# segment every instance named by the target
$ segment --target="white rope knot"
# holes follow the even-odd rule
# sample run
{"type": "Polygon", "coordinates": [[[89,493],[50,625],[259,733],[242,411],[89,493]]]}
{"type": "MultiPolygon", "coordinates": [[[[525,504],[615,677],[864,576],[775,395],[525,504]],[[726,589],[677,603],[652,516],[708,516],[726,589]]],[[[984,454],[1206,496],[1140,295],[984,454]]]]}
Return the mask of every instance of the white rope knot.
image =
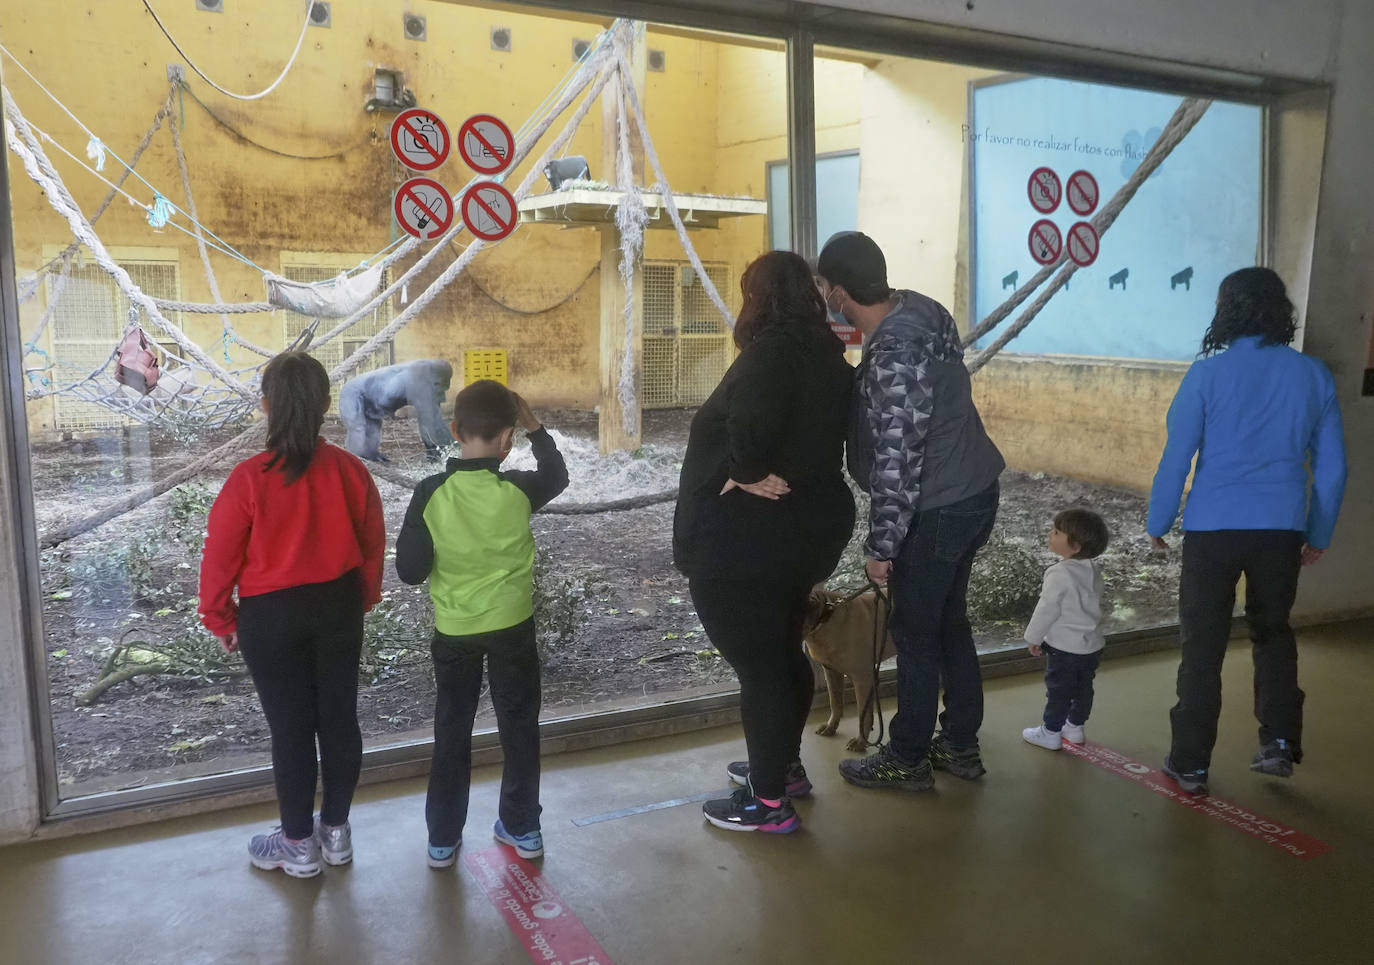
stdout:
{"type": "Polygon", "coordinates": [[[86,147],[86,155],[94,164],[97,172],[103,171],[106,159],[106,148],[98,137],[92,135],[86,147]]]}

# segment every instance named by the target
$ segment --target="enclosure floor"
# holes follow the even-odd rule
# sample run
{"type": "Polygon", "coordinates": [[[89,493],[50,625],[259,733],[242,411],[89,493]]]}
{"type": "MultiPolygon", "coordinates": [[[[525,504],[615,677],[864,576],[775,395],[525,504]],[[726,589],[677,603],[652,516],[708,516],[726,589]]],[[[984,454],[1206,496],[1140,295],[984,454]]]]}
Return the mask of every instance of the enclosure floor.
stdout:
{"type": "MultiPolygon", "coordinates": [[[[704,826],[694,803],[578,826],[575,820],[725,787],[723,765],[744,750],[737,727],[550,758],[546,763],[543,874],[615,963],[997,962],[1369,962],[1374,934],[1374,774],[1369,767],[1369,726],[1374,714],[1374,622],[1303,633],[1303,684],[1308,693],[1307,759],[1291,783],[1258,777],[1246,769],[1255,743],[1247,646],[1234,645],[1226,670],[1227,701],[1212,775],[1217,797],[1327,842],[1331,852],[1304,861],[1080,759],[1029,747],[1019,736],[1041,710],[1042,684],[1033,675],[990,681],[983,741],[990,774],[975,785],[940,776],[935,794],[917,795],[850,789],[835,772],[844,742],[808,734],[804,751],[817,794],[800,805],[804,830],[786,837],[727,833],[704,826]]],[[[0,851],[0,959],[12,963],[529,962],[529,958],[469,872],[433,872],[424,866],[423,781],[365,788],[354,811],[356,862],[305,882],[250,869],[243,849],[249,834],[275,823],[274,807],[256,806],[113,833],[23,845],[0,851]]],[[[1166,653],[1107,662],[1101,669],[1090,739],[1156,767],[1166,749],[1175,657],[1166,653]]],[[[488,850],[500,772],[488,766],[476,773],[467,850],[488,850]]]]}

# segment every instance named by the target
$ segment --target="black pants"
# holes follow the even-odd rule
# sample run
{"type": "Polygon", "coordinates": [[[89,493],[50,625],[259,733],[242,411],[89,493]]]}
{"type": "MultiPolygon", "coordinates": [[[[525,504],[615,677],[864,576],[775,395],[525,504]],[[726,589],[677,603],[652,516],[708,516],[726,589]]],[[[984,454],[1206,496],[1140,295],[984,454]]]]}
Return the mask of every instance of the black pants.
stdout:
{"type": "Polygon", "coordinates": [[[1186,771],[1209,768],[1221,707],[1221,670],[1230,634],[1237,582],[1243,572],[1247,582],[1245,612],[1253,645],[1255,715],[1260,722],[1259,737],[1261,745],[1281,738],[1293,743],[1297,760],[1301,758],[1302,707],[1305,695],[1298,686],[1296,641],[1288,620],[1297,589],[1303,533],[1285,530],[1191,531],[1184,536],[1180,593],[1180,614],[1182,657],[1177,680],[1178,701],[1171,712],[1172,732],[1171,762],[1175,768],[1186,771]]]}
{"type": "Polygon", "coordinates": [[[1080,727],[1086,723],[1091,712],[1094,697],[1093,682],[1102,654],[1101,650],[1086,654],[1066,652],[1044,644],[1043,649],[1047,657],[1046,677],[1047,699],[1043,720],[1046,729],[1055,732],[1061,731],[1066,721],[1080,727]]]}
{"type": "Polygon", "coordinates": [[[967,590],[975,554],[990,538],[999,502],[999,488],[995,483],[985,491],[954,504],[916,514],[892,571],[889,584],[893,607],[891,628],[897,653],[897,711],[889,726],[891,750],[901,759],[913,764],[926,757],[937,720],[938,697],[943,682],[945,711],[938,716],[941,730],[952,747],[977,748],[983,713],[981,671],[967,612],[967,590]]]}
{"type": "Polygon", "coordinates": [[[747,745],[752,789],[757,796],[774,799],[785,794],[785,773],[791,763],[799,760],[802,736],[814,693],[815,675],[801,645],[809,585],[802,583],[728,580],[692,577],[689,584],[696,611],[711,641],[739,676],[741,717],[747,745]]]}
{"type": "Polygon", "coordinates": [[[238,618],[239,647],[257,689],[271,735],[273,769],[283,831],[288,838],[301,839],[313,834],[313,811],[317,774],[316,741],[323,786],[320,818],[333,827],[347,822],[361,767],[362,739],[357,717],[358,666],[363,638],[363,611],[360,575],[355,571],[328,583],[304,585],[240,599],[238,618]]]}
{"type": "Polygon", "coordinates": [[[532,619],[510,628],[481,634],[452,637],[436,632],[432,645],[436,682],[435,739],[426,805],[429,844],[441,847],[455,846],[460,839],[468,811],[474,719],[480,695],[485,657],[504,760],[499,815],[508,832],[519,836],[540,829],[540,751],[539,718],[542,696],[534,623],[532,619]]]}

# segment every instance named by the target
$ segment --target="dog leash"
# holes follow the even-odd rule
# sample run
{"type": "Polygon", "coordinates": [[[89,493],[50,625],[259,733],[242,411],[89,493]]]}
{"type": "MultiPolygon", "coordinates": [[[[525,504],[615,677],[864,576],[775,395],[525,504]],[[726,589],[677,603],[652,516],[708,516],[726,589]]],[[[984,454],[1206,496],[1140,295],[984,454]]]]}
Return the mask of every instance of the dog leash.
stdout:
{"type": "Polygon", "coordinates": [[[867,741],[869,747],[881,747],[885,736],[885,726],[879,693],[879,676],[883,650],[889,629],[892,611],[890,595],[878,584],[870,579],[867,586],[849,598],[851,600],[870,589],[874,591],[876,600],[875,607],[883,610],[881,619],[875,611],[872,658],[873,678],[868,701],[860,713],[860,718],[871,707],[877,719],[878,726],[876,740],[867,741]]]}

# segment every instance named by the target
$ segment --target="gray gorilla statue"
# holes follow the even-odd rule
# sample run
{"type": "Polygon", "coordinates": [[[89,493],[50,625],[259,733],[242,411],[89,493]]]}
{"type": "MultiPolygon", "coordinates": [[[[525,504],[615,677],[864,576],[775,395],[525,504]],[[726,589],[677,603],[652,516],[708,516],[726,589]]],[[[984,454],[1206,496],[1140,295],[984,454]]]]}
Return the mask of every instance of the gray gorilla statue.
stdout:
{"type": "Polygon", "coordinates": [[[442,415],[442,406],[454,372],[449,362],[435,359],[422,359],[381,368],[363,374],[346,383],[339,393],[339,413],[347,431],[345,447],[359,457],[368,460],[386,462],[379,449],[382,420],[407,405],[414,408],[421,440],[431,461],[439,457],[439,448],[454,442],[449,426],[442,415]]]}

